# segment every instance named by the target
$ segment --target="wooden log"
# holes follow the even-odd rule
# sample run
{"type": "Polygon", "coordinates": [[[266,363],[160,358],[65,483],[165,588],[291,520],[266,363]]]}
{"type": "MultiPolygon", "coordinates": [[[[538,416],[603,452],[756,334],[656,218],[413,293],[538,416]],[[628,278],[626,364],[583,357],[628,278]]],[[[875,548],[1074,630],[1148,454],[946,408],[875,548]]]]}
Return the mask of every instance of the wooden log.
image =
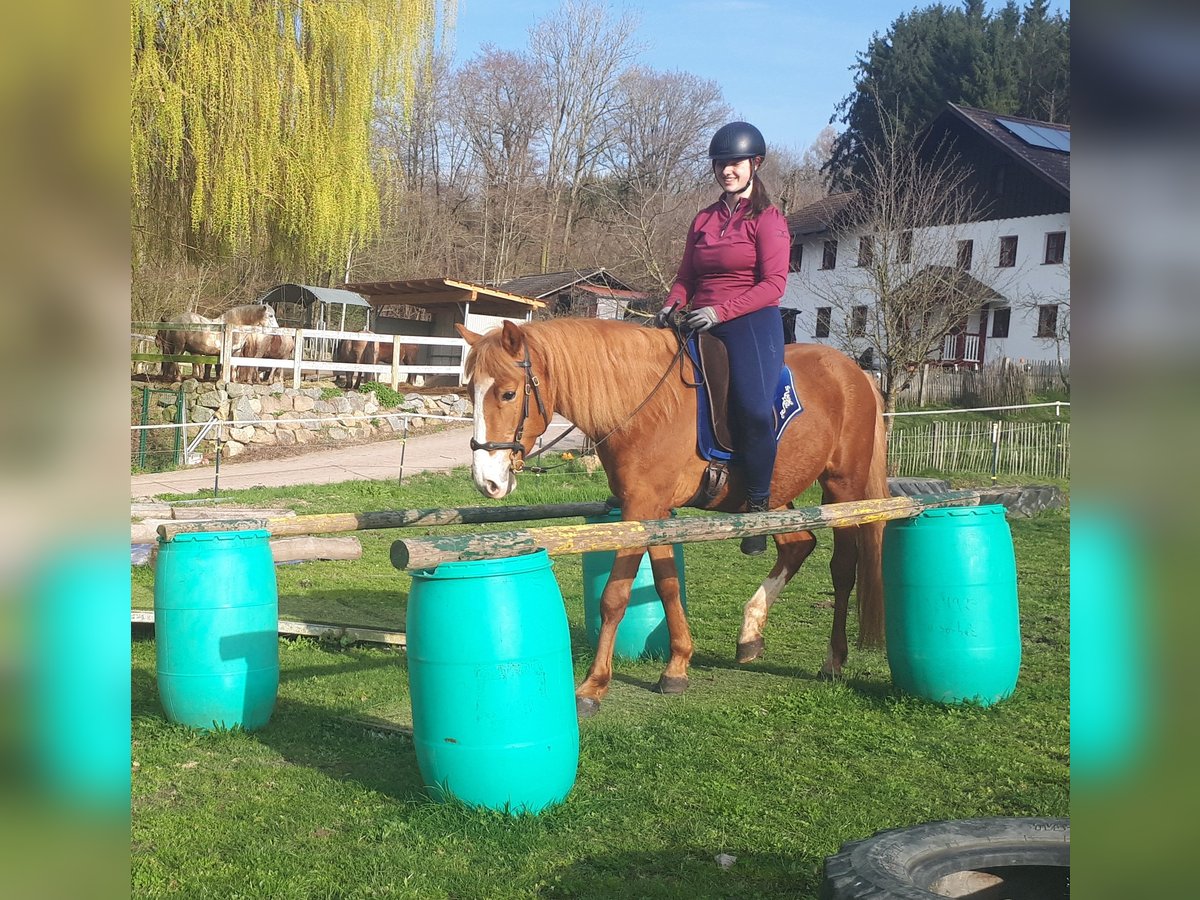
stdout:
{"type": "Polygon", "coordinates": [[[924,510],[941,507],[978,505],[978,491],[952,491],[940,494],[865,500],[775,512],[728,514],[714,516],[547,527],[508,532],[463,534],[440,537],[404,539],[392,543],[391,560],[397,569],[424,569],[446,562],[507,557],[544,549],[552,556],[690,542],[722,540],[755,535],[829,527],[847,527],[871,522],[913,517],[924,510]]]}
{"type": "Polygon", "coordinates": [[[179,534],[218,530],[222,531],[264,529],[274,536],[342,533],[362,530],[459,524],[481,524],[602,515],[610,509],[604,502],[592,502],[533,506],[512,506],[392,510],[279,517],[253,517],[212,522],[173,522],[160,524],[156,533],[168,542],[179,534]]]}
{"type": "MultiPolygon", "coordinates": [[[[406,634],[401,632],[354,626],[348,626],[310,623],[281,619],[277,622],[279,634],[291,636],[309,636],[329,640],[340,640],[347,639],[356,642],[373,643],[406,649],[406,634]]],[[[131,624],[153,625],[155,621],[154,610],[133,609],[131,613],[131,624]]]]}
{"type": "Polygon", "coordinates": [[[354,560],[362,557],[362,547],[360,541],[354,537],[324,538],[308,536],[299,536],[271,539],[270,544],[273,559],[276,563],[292,561],[313,560],[354,560]]]}

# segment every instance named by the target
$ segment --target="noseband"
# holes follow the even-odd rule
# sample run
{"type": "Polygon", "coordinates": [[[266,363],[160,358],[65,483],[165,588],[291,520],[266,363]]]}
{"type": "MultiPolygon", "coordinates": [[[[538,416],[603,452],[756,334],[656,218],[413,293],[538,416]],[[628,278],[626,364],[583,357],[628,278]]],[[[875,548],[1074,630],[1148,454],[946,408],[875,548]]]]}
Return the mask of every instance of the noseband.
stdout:
{"type": "Polygon", "coordinates": [[[532,370],[528,347],[526,344],[524,360],[513,364],[525,370],[525,382],[523,394],[521,415],[512,442],[479,442],[472,436],[470,446],[472,450],[484,450],[490,452],[500,450],[510,450],[521,455],[521,459],[514,462],[514,469],[519,470],[523,467],[526,451],[522,442],[522,438],[529,411],[529,400],[531,393],[536,401],[538,410],[544,421],[549,421],[540,392],[540,382],[532,370]]]}

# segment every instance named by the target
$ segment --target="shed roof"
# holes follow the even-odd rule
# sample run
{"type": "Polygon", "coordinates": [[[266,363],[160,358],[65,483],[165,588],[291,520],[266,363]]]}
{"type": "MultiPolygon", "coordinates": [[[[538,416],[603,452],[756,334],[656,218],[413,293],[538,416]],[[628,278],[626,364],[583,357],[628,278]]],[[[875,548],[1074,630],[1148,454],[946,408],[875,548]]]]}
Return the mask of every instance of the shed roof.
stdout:
{"type": "Polygon", "coordinates": [[[595,293],[595,288],[608,288],[612,295],[618,297],[633,296],[640,297],[645,296],[631,289],[629,285],[612,275],[603,267],[594,269],[565,271],[522,276],[502,283],[499,289],[516,294],[539,299],[576,285],[583,287],[595,293]]]}
{"type": "Polygon", "coordinates": [[[347,284],[344,288],[365,296],[369,305],[377,309],[387,306],[405,304],[427,308],[471,302],[473,311],[486,315],[503,316],[524,316],[527,312],[545,307],[544,302],[494,288],[443,278],[430,278],[347,284]]]}
{"type": "Polygon", "coordinates": [[[351,290],[320,287],[290,283],[285,283],[273,287],[259,298],[258,302],[269,305],[284,302],[309,304],[314,301],[364,307],[371,306],[362,295],[351,290]]]}

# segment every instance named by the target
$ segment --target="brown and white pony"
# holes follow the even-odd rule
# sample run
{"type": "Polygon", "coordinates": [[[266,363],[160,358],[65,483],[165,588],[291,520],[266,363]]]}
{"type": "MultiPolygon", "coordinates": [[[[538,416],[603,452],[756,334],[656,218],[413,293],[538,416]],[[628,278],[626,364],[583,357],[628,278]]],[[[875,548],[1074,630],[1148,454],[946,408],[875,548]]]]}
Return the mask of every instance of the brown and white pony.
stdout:
{"type": "MultiPolygon", "coordinates": [[[[245,304],[228,309],[218,318],[210,318],[191,312],[163,316],[160,322],[175,324],[229,324],[277,328],[278,324],[272,307],[262,304],[245,304]]],[[[158,330],[154,341],[164,355],[190,354],[219,357],[221,349],[221,336],[219,331],[184,331],[158,330]]],[[[178,364],[164,361],[162,365],[162,375],[167,380],[174,380],[178,375],[178,364]]],[[[234,355],[241,355],[241,349],[248,335],[237,334],[231,350],[234,355]]],[[[202,380],[213,380],[213,364],[206,364],[202,380]]],[[[221,369],[219,363],[216,368],[216,380],[220,379],[221,369]]],[[[197,366],[193,365],[193,374],[197,374],[197,366]]]]}
{"type": "MultiPolygon", "coordinates": [[[[295,348],[295,338],[289,335],[252,333],[246,335],[238,355],[247,358],[285,360],[292,358],[295,348]]],[[[241,366],[237,372],[237,380],[246,382],[270,381],[273,375],[281,370],[270,367],[241,366]]]]}
{"type": "MultiPolygon", "coordinates": [[[[361,338],[339,340],[335,348],[333,357],[336,362],[358,365],[392,365],[393,354],[398,348],[400,365],[415,365],[419,346],[411,344],[399,344],[392,342],[380,342],[376,340],[377,334],[371,331],[363,330],[361,338]]],[[[348,372],[335,374],[335,383],[347,389],[358,389],[367,374],[361,371],[354,373],[348,372]]]]}
{"type": "MultiPolygon", "coordinates": [[[[457,326],[471,348],[465,368],[474,401],[473,480],[484,496],[499,499],[515,490],[517,471],[554,414],[561,413],[593,441],[624,520],[665,519],[673,508],[696,505],[706,464],[697,452],[696,398],[685,382],[693,377],[689,363],[680,364],[675,333],[612,320],[556,319],[518,326],[511,322],[482,336],[457,326]]],[[[790,344],[784,354],[805,411],[783,432],[773,473],[770,508],[785,508],[816,480],[822,483],[823,503],[887,497],[886,442],[881,399],[872,379],[844,354],[822,345],[790,344]]],[[[834,530],[831,569],[835,598],[832,631],[822,675],[838,676],[848,654],[846,630],[849,597],[857,582],[860,645],[880,645],[883,639],[881,550],[883,522],[834,530]]],[[[616,629],[625,611],[644,549],[619,550],[600,602],[602,624],[594,663],[576,693],[579,715],[593,715],[609,689],[616,629]]],[[[776,534],[777,561],[746,606],[736,654],[739,663],[756,659],[763,651],[763,630],[770,607],[816,545],[812,531],[776,534]]],[[[684,691],[694,644],[680,599],[680,588],[670,545],[649,547],[656,587],[664,605],[672,654],[656,688],[666,694],[684,691]]],[[[746,509],[744,479],[734,466],[727,484],[706,508],[734,512],[746,509]]]]}

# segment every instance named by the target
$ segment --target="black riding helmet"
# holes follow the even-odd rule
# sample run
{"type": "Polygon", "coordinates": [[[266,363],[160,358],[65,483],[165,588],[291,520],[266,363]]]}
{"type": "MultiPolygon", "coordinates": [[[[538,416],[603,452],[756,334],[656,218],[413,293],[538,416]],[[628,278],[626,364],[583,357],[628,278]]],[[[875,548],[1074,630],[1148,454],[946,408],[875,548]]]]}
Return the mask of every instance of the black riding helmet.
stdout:
{"type": "Polygon", "coordinates": [[[756,127],[746,122],[736,121],[722,126],[714,135],[710,143],[708,154],[710,160],[742,159],[753,157],[766,157],[766,144],[762,134],[756,127]]]}

